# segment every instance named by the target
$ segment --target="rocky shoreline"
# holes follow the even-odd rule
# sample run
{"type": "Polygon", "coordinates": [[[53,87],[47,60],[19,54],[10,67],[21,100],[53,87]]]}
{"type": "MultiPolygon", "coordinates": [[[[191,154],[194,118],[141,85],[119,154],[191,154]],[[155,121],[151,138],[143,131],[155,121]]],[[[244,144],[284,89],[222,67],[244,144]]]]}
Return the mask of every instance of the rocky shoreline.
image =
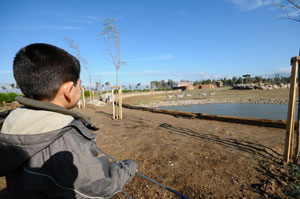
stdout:
{"type": "Polygon", "coordinates": [[[228,100],[208,99],[203,99],[195,100],[189,99],[187,100],[179,100],[163,101],[146,104],[144,104],[142,103],[137,106],[146,107],[153,107],[151,108],[166,106],[177,106],[188,105],[207,104],[225,104],[234,103],[241,104],[239,103],[248,104],[288,104],[289,99],[260,99],[256,100],[252,99],[236,100],[228,100]]]}

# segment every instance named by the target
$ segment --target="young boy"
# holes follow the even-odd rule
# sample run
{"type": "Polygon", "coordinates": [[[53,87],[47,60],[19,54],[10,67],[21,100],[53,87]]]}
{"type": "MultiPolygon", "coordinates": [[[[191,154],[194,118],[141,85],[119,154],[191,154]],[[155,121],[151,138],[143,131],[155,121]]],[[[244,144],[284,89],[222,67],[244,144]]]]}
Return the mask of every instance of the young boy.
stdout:
{"type": "Polygon", "coordinates": [[[86,117],[70,109],[76,105],[80,98],[80,63],[76,58],[60,48],[46,44],[31,44],[21,49],[15,56],[13,70],[15,79],[25,97],[18,97],[17,101],[25,106],[10,112],[1,113],[0,154],[0,176],[6,176],[8,198],[19,199],[24,198],[28,199],[55,198],[107,198],[122,190],[123,186],[133,177],[137,169],[137,163],[132,160],[128,160],[112,163],[105,157],[97,157],[96,135],[89,130],[97,130],[86,117]]]}

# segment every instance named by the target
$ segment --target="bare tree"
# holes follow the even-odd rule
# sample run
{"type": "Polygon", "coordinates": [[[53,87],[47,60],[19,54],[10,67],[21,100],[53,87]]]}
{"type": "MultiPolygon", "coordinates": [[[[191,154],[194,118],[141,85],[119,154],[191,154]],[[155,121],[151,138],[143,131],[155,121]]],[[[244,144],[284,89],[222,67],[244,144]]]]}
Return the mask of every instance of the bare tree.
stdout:
{"type": "Polygon", "coordinates": [[[118,30],[117,22],[114,18],[108,17],[110,18],[105,19],[104,23],[104,27],[102,33],[98,34],[98,36],[103,36],[104,40],[106,44],[106,50],[111,59],[113,65],[115,66],[116,70],[116,86],[118,86],[118,73],[121,65],[125,64],[125,62],[121,61],[120,52],[120,38],[118,30]]]}
{"type": "Polygon", "coordinates": [[[77,54],[75,55],[76,57],[79,61],[81,60],[80,51],[79,43],[76,42],[69,37],[67,36],[65,36],[63,37],[66,42],[67,42],[69,46],[73,51],[73,53],[77,54]]]}
{"type": "Polygon", "coordinates": [[[286,17],[282,17],[281,19],[285,19],[292,20],[299,22],[300,22],[300,3],[295,0],[285,0],[284,3],[280,3],[274,2],[274,5],[278,7],[283,10],[284,10],[286,17]]]}
{"type": "Polygon", "coordinates": [[[90,65],[86,59],[81,56],[80,52],[80,48],[79,43],[76,42],[69,37],[68,36],[64,36],[64,40],[68,43],[69,47],[73,50],[76,55],[76,57],[81,63],[84,67],[85,72],[87,76],[89,84],[90,96],[90,100],[91,98],[91,93],[92,89],[91,84],[92,79],[91,76],[91,69],[90,65]]]}

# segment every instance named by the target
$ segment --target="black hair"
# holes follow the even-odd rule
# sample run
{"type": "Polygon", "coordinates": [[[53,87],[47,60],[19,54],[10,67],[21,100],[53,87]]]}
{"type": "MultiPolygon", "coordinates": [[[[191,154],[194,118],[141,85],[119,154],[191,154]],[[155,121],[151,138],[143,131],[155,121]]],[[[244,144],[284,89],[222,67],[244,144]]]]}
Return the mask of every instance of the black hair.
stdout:
{"type": "Polygon", "coordinates": [[[45,99],[52,100],[56,95],[59,89],[63,83],[70,81],[74,82],[76,84],[80,76],[80,64],[78,60],[73,56],[64,50],[55,46],[47,44],[39,43],[35,43],[27,46],[19,50],[14,59],[13,67],[14,77],[18,86],[26,97],[33,99],[41,100],[45,99]]]}

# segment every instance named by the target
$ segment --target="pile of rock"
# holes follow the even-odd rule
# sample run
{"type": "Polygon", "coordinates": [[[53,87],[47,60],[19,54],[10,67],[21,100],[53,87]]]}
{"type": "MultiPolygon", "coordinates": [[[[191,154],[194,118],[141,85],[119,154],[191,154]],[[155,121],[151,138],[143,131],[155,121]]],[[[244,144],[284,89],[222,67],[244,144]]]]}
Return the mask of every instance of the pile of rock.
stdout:
{"type": "Polygon", "coordinates": [[[87,102],[88,105],[92,105],[98,107],[99,106],[103,106],[107,103],[97,100],[91,100],[87,102]]]}
{"type": "Polygon", "coordinates": [[[171,106],[182,106],[191,105],[210,104],[231,104],[235,103],[244,104],[288,104],[289,100],[287,99],[257,99],[255,100],[250,98],[240,99],[221,99],[223,100],[209,98],[211,99],[190,100],[179,100],[165,101],[155,102],[147,104],[140,103],[139,106],[142,107],[151,107],[153,108],[171,106]]]}
{"type": "Polygon", "coordinates": [[[112,96],[111,92],[106,92],[108,93],[101,94],[100,97],[100,101],[107,103],[113,102],[112,101],[112,96]]]}
{"type": "Polygon", "coordinates": [[[233,86],[233,89],[244,90],[253,90],[257,89],[262,90],[268,90],[279,89],[290,88],[290,84],[289,83],[287,84],[283,83],[275,84],[266,84],[262,83],[256,84],[251,83],[253,84],[237,84],[233,86]]]}

